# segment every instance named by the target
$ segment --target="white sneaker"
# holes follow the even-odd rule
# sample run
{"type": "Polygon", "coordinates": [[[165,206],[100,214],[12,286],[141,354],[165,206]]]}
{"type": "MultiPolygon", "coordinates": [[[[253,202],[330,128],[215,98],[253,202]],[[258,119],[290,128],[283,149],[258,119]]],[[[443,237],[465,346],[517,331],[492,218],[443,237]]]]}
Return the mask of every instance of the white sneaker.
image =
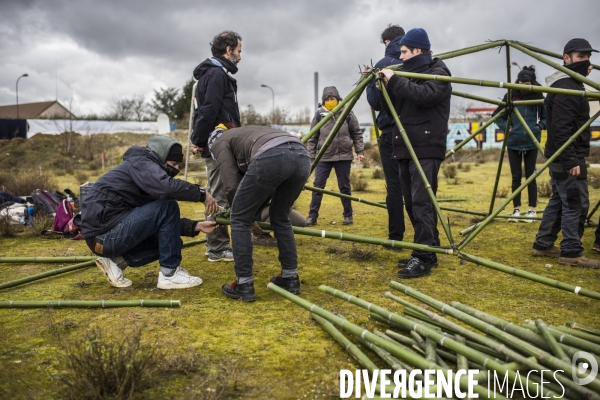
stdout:
{"type": "Polygon", "coordinates": [[[132,285],[132,281],[128,279],[123,277],[123,272],[116,262],[121,263],[122,257],[118,257],[117,262],[109,258],[105,257],[101,257],[95,260],[95,262],[98,267],[103,273],[106,277],[110,284],[115,287],[121,288],[128,287],[132,285]]]}
{"type": "MultiPolygon", "coordinates": [[[[533,217],[531,218],[537,217],[537,215],[536,211],[528,211],[525,215],[525,217],[533,217]]],[[[537,220],[531,219],[522,219],[521,222],[532,223],[536,221],[537,220]]]]}
{"type": "MultiPolygon", "coordinates": [[[[519,217],[521,215],[519,209],[514,209],[513,214],[512,212],[511,216],[519,217]]],[[[521,219],[514,218],[510,218],[509,217],[508,222],[519,222],[520,220],[521,219]]]]}
{"type": "Polygon", "coordinates": [[[159,272],[159,275],[157,287],[160,289],[181,289],[194,287],[202,284],[203,282],[201,278],[190,275],[188,271],[180,266],[175,270],[175,273],[171,276],[166,276],[161,272],[159,272]]]}

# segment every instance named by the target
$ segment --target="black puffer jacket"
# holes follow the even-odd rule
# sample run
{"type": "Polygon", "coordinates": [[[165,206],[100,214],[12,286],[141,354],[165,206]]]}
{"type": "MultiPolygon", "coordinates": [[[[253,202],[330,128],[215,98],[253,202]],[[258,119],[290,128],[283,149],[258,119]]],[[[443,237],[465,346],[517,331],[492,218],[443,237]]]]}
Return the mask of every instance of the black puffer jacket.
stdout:
{"type": "Polygon", "coordinates": [[[194,77],[198,80],[196,94],[197,107],[194,113],[194,128],[191,140],[193,144],[204,149],[202,157],[211,157],[206,145],[210,133],[220,124],[224,124],[229,128],[241,126],[239,109],[237,99],[237,83],[233,76],[225,71],[233,72],[237,71],[236,67],[225,59],[213,57],[205,60],[194,69],[194,77]]]}
{"type": "MultiPolygon", "coordinates": [[[[186,201],[203,202],[205,198],[205,191],[197,185],[173,178],[168,175],[164,166],[166,157],[170,148],[177,141],[167,137],[162,138],[172,140],[170,145],[167,140],[163,140],[164,151],[156,152],[147,147],[134,146],[129,148],[124,155],[122,164],[116,167],[101,177],[87,194],[82,204],[82,221],[81,230],[84,238],[88,239],[109,231],[119,224],[134,208],[142,206],[159,199],[170,199],[186,201]]],[[[189,236],[195,236],[194,229],[195,225],[194,221],[182,219],[182,235],[189,236]]]]}
{"type": "MultiPolygon", "coordinates": [[[[418,158],[423,159],[431,158],[444,160],[445,156],[449,114],[450,114],[451,84],[435,80],[415,80],[393,75],[387,85],[388,93],[413,148],[418,158]]],[[[450,71],[441,59],[431,59],[431,54],[421,54],[404,61],[404,72],[451,76],[450,71]]],[[[393,159],[412,159],[397,126],[393,127],[393,159]]],[[[381,93],[382,106],[389,114],[389,109],[381,93]]]]}
{"type": "MultiPolygon", "coordinates": [[[[547,126],[547,139],[545,147],[545,157],[549,158],[590,118],[589,98],[584,97],[553,94],[548,94],[545,99],[547,126]]],[[[579,135],[576,140],[559,156],[557,160],[565,171],[582,164],[582,158],[589,156],[591,135],[589,127],[579,135]]],[[[585,90],[583,84],[578,82],[564,73],[559,71],[546,78],[547,85],[554,88],[578,90],[585,90]]]]}

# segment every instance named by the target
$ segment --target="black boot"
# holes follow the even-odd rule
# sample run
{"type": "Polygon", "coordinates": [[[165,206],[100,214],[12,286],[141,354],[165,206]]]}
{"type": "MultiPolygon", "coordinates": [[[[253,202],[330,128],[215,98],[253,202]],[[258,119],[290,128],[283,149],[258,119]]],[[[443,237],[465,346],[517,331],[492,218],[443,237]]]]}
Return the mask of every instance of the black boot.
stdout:
{"type": "MultiPolygon", "coordinates": [[[[409,262],[413,257],[409,258],[403,259],[399,259],[397,266],[400,268],[406,268],[406,267],[409,262]]],[[[437,267],[438,265],[438,261],[436,256],[434,255],[431,261],[425,263],[431,268],[437,267]]]]}
{"type": "Polygon", "coordinates": [[[228,285],[227,284],[222,286],[222,292],[226,297],[234,299],[241,299],[242,301],[249,302],[255,301],[256,299],[253,282],[242,284],[238,284],[237,278],[232,284],[228,285]]]}
{"type": "Polygon", "coordinates": [[[281,275],[271,277],[270,282],[271,282],[280,287],[293,294],[297,294],[301,293],[299,276],[297,275],[293,278],[282,278],[281,275]]]}
{"type": "Polygon", "coordinates": [[[405,279],[416,278],[427,275],[431,274],[431,267],[429,263],[426,263],[416,257],[412,257],[408,262],[405,268],[398,272],[398,277],[405,279]]]}

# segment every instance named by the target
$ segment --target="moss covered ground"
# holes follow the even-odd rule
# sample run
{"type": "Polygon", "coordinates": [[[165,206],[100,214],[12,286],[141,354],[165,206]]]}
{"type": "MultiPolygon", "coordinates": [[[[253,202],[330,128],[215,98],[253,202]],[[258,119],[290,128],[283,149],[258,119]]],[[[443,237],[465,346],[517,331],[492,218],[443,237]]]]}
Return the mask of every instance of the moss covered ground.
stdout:
{"type": "MultiPolygon", "coordinates": [[[[316,398],[337,398],[339,394],[339,370],[359,367],[312,319],[306,311],[266,289],[269,278],[279,272],[276,247],[254,247],[256,303],[245,303],[224,298],[220,286],[234,279],[232,263],[210,263],[206,260],[204,244],[183,249],[183,265],[192,273],[201,276],[205,282],[198,288],[175,291],[156,290],[158,263],[126,270],[126,276],[133,280],[133,287],[122,289],[111,288],[96,266],[1,291],[0,300],[179,299],[183,307],[176,309],[126,308],[118,309],[64,309],[0,310],[0,397],[14,399],[37,398],[46,399],[61,398],[62,348],[60,342],[78,341],[91,327],[100,327],[107,336],[118,339],[135,326],[144,326],[144,338],[149,343],[156,342],[170,354],[184,353],[194,348],[218,362],[233,362],[244,371],[239,398],[276,399],[316,398]]],[[[548,323],[561,325],[570,320],[600,328],[600,302],[469,263],[461,264],[457,257],[439,256],[439,265],[430,276],[405,283],[444,302],[459,301],[518,324],[532,318],[542,318],[548,323]]],[[[369,329],[384,327],[370,320],[363,310],[320,292],[317,286],[325,284],[399,312],[403,308],[382,297],[397,273],[396,259],[410,256],[408,251],[396,253],[378,247],[297,235],[302,297],[369,329]],[[361,261],[351,255],[358,249],[373,255],[361,261]]],[[[557,265],[556,260],[534,258],[530,251],[538,223],[511,223],[501,220],[490,225],[464,250],[469,253],[585,288],[600,291],[600,271],[557,265]]],[[[438,197],[466,198],[466,202],[442,203],[446,206],[487,212],[497,166],[496,161],[479,164],[463,162],[454,179],[446,179],[441,172],[438,197]]],[[[340,199],[325,196],[316,228],[386,238],[387,220],[385,210],[354,202],[354,225],[343,226],[340,199]]],[[[18,236],[14,238],[0,238],[0,256],[43,256],[92,255],[83,241],[47,240],[29,236],[18,236]]],[[[140,394],[138,398],[205,398],[210,384],[204,385],[193,374],[167,379],[157,376],[157,385],[140,394]]],[[[62,265],[40,264],[0,264],[3,282],[57,268],[62,265]]],[[[385,200],[384,180],[371,178],[373,169],[359,169],[370,186],[359,197],[375,201],[385,200]]],[[[446,212],[455,236],[473,223],[472,216],[446,212]]],[[[182,215],[191,218],[201,218],[202,204],[181,202],[182,215]]],[[[311,193],[304,190],[295,207],[306,216],[311,193]]],[[[588,228],[583,239],[585,255],[592,257],[593,230],[588,228]]],[[[56,177],[60,187],[78,187],[78,181],[69,174],[56,177]]],[[[511,185],[506,163],[499,188],[506,189],[511,185]]],[[[589,188],[592,205],[600,198],[600,190],[589,188]]],[[[331,177],[326,188],[337,191],[336,177],[331,177]]],[[[406,241],[412,241],[413,228],[407,223],[406,241]]],[[[543,209],[548,198],[540,198],[538,209],[543,209]]],[[[97,178],[100,170],[90,172],[90,181],[97,178]]],[[[545,172],[541,181],[549,180],[545,172]]]]}

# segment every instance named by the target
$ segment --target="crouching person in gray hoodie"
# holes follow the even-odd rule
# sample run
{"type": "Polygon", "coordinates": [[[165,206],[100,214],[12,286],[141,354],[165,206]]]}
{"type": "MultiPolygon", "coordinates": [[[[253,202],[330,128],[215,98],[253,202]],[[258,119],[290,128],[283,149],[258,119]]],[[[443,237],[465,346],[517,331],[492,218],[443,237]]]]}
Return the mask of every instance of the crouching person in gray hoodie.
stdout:
{"type": "Polygon", "coordinates": [[[264,126],[247,126],[228,130],[217,129],[210,136],[208,140],[209,151],[217,164],[228,201],[231,206],[231,231],[236,279],[231,285],[222,285],[222,292],[226,297],[248,301],[254,301],[256,297],[253,284],[253,269],[251,229],[260,208],[270,200],[269,216],[279,252],[279,258],[282,268],[281,274],[271,278],[271,282],[295,294],[300,293],[296,245],[289,215],[294,202],[299,195],[310,174],[310,161],[308,152],[300,140],[284,131],[264,126]]]}
{"type": "Polygon", "coordinates": [[[179,289],[199,286],[203,279],[191,275],[181,265],[182,236],[196,236],[200,230],[209,234],[217,227],[214,222],[197,222],[181,217],[177,200],[204,202],[206,215],[218,212],[218,204],[204,189],[194,184],[174,178],[179,172],[179,165],[183,158],[182,146],[174,139],[164,136],[154,136],[148,142],[146,147],[132,146],[124,154],[123,163],[102,176],[86,195],[81,204],[82,220],[81,230],[89,248],[100,258],[95,262],[113,287],[129,287],[133,282],[123,276],[123,271],[127,266],[138,267],[159,260],[160,269],[157,287],[161,289],[179,289]]]}

